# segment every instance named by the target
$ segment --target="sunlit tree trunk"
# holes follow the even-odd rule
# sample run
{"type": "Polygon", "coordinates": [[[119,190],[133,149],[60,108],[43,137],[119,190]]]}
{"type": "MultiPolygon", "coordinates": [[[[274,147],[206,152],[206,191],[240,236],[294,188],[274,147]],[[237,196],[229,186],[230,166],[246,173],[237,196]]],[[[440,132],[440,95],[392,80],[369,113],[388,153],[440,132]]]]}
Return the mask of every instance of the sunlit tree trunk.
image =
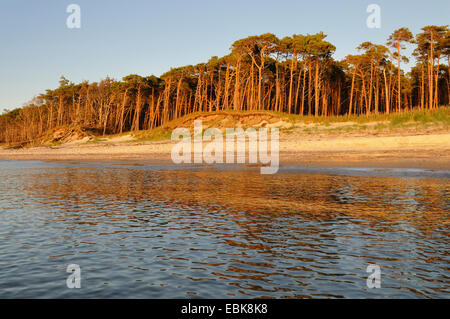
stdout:
{"type": "Polygon", "coordinates": [[[389,89],[386,74],[386,72],[384,68],[383,72],[385,87],[385,97],[386,109],[386,113],[389,114],[390,112],[390,104],[389,89]]]}
{"type": "Polygon", "coordinates": [[[315,115],[316,117],[319,116],[319,102],[320,104],[319,95],[319,61],[317,57],[316,61],[315,72],[315,115]]]}
{"type": "Polygon", "coordinates": [[[355,82],[356,73],[357,69],[356,68],[353,70],[352,81],[350,95],[350,102],[349,106],[348,115],[350,116],[352,115],[353,99],[354,86],[355,82]]]}

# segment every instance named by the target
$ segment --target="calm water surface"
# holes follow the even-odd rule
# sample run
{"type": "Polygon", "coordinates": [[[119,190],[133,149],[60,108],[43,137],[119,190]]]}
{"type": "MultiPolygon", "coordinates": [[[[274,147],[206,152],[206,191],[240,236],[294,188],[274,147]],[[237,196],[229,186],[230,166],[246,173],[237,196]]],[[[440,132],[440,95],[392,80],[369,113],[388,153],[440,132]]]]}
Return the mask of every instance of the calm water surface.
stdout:
{"type": "Polygon", "coordinates": [[[220,169],[183,168],[168,166],[130,166],[126,165],[0,161],[0,298],[248,298],[264,297],[287,298],[411,298],[450,298],[450,292],[450,215],[450,171],[336,169],[304,169],[288,168],[275,175],[260,175],[258,169],[220,169]],[[368,264],[378,264],[381,268],[381,289],[368,289],[366,284],[368,264]],[[81,289],[67,289],[68,264],[78,264],[81,268],[81,289]]]}

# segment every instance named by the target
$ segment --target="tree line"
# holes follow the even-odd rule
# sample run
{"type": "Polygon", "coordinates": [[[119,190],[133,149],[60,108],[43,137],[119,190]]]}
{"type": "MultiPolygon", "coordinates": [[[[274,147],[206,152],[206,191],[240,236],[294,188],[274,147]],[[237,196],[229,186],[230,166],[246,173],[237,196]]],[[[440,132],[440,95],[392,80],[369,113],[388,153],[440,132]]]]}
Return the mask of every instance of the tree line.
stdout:
{"type": "Polygon", "coordinates": [[[120,81],[109,78],[91,83],[86,81],[76,84],[62,76],[58,88],[39,95],[21,108],[6,112],[0,116],[0,142],[6,143],[31,141],[48,130],[65,125],[76,125],[97,130],[104,134],[118,133],[156,128],[172,120],[194,112],[210,112],[224,110],[266,110],[311,116],[354,115],[400,112],[414,108],[430,109],[449,104],[450,86],[450,32],[448,26],[433,26],[423,27],[420,33],[414,36],[406,27],[395,30],[389,37],[385,45],[365,42],[357,47],[359,54],[351,55],[340,61],[333,59],[336,47],[327,41],[324,33],[302,35],[296,34],[280,39],[270,33],[249,37],[235,41],[230,48],[230,53],[223,57],[212,57],[208,62],[175,68],[159,77],[152,76],[127,75],[120,81]],[[414,45],[413,55],[416,63],[407,74],[401,68],[401,62],[408,62],[408,57],[403,53],[407,45],[414,45]]]}

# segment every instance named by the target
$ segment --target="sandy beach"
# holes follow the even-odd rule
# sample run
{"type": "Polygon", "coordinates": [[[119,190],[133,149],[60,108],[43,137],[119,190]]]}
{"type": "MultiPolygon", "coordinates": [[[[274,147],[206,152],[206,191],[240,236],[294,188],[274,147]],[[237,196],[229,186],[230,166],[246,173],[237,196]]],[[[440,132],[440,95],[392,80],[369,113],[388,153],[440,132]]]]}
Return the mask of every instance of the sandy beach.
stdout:
{"type": "MultiPolygon", "coordinates": [[[[359,136],[339,136],[331,134],[305,135],[299,130],[292,130],[288,132],[281,131],[280,136],[280,165],[295,165],[309,167],[370,167],[393,168],[416,168],[450,170],[450,133],[444,131],[418,134],[378,134],[366,133],[359,136]]],[[[177,142],[169,140],[161,141],[135,141],[130,135],[107,139],[100,143],[87,143],[83,141],[77,141],[53,147],[39,147],[16,149],[0,149],[0,159],[7,160],[78,161],[121,161],[141,163],[171,163],[171,149],[177,142]]]]}

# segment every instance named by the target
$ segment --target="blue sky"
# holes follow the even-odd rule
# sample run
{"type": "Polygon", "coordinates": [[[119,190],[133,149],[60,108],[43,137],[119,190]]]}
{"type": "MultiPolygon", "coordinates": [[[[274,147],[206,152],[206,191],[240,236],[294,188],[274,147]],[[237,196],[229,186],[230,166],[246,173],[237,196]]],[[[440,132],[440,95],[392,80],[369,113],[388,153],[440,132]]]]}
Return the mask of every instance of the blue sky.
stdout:
{"type": "Polygon", "coordinates": [[[18,107],[46,89],[57,87],[61,74],[76,83],[83,80],[96,81],[108,76],[118,79],[132,73],[143,75],[154,74],[158,76],[173,67],[204,62],[212,56],[221,56],[228,54],[230,46],[235,40],[252,35],[270,32],[282,37],[287,35],[323,32],[329,35],[327,39],[337,47],[334,57],[340,59],[351,53],[355,53],[355,47],[365,41],[384,43],[391,32],[400,27],[408,27],[415,34],[423,27],[430,24],[441,25],[450,24],[450,0],[421,1],[411,0],[369,0],[312,1],[294,0],[229,0],[223,1],[209,0],[167,0],[161,1],[145,0],[38,0],[1,0],[0,5],[0,111],[18,107]],[[67,29],[66,24],[66,8],[71,2],[81,6],[81,29],[67,29]],[[366,28],[366,7],[372,3],[381,5],[381,29],[366,28]]]}

